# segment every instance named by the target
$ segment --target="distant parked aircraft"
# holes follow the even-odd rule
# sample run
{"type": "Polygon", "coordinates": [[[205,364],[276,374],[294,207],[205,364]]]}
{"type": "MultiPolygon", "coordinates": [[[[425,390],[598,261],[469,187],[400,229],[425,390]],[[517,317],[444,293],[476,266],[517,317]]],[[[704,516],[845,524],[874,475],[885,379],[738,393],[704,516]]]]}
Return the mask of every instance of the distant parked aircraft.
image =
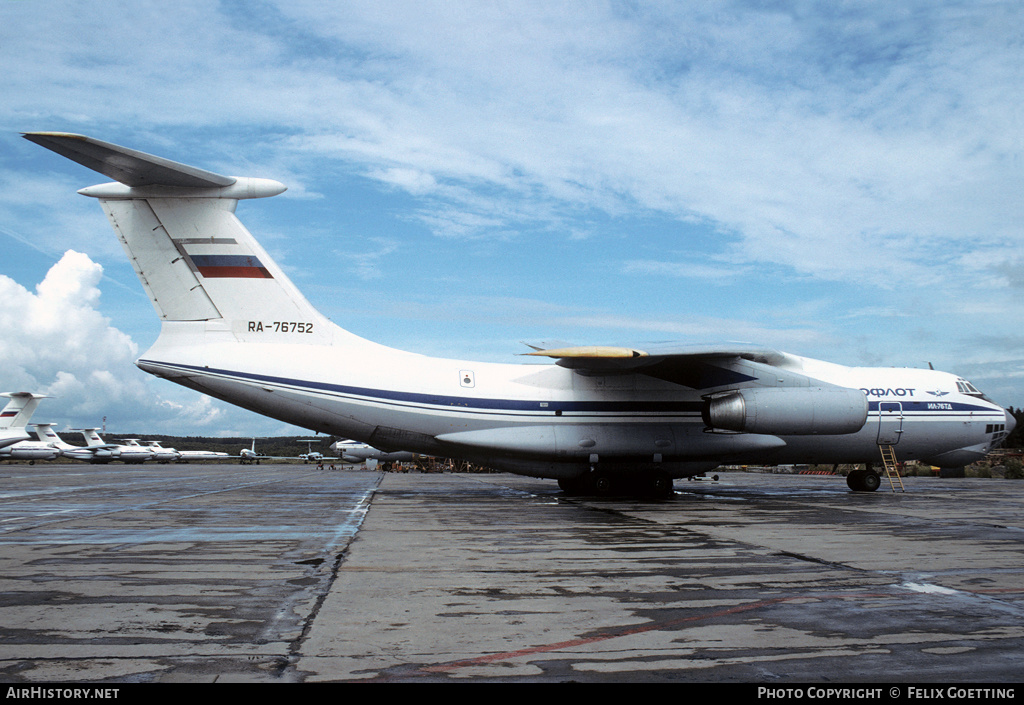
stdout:
{"type": "Polygon", "coordinates": [[[25,440],[0,448],[0,460],[28,460],[31,464],[38,460],[52,460],[61,456],[61,450],[40,434],[40,428],[51,424],[33,424],[37,440],[25,440]]]}
{"type": "Polygon", "coordinates": [[[86,442],[86,446],[82,447],[72,446],[61,451],[64,456],[96,464],[117,461],[128,463],[142,463],[153,458],[153,451],[139,444],[137,439],[126,439],[124,444],[105,442],[99,435],[96,428],[75,429],[82,434],[86,442]]]}
{"type": "MultiPolygon", "coordinates": [[[[190,450],[174,450],[178,456],[177,462],[186,462],[208,460],[226,460],[236,456],[231,456],[225,452],[210,451],[190,450]]],[[[159,442],[151,440],[150,445],[156,444],[159,448],[159,442]]]]}
{"type": "Polygon", "coordinates": [[[153,461],[164,464],[178,461],[182,456],[181,452],[173,448],[164,448],[159,441],[146,441],[146,447],[151,451],[153,461]]]}
{"type": "Polygon", "coordinates": [[[340,458],[346,462],[357,463],[373,460],[385,462],[410,462],[419,458],[419,454],[404,451],[386,452],[372,447],[367,444],[352,440],[338,440],[330,446],[333,452],[337,453],[340,458]]]}

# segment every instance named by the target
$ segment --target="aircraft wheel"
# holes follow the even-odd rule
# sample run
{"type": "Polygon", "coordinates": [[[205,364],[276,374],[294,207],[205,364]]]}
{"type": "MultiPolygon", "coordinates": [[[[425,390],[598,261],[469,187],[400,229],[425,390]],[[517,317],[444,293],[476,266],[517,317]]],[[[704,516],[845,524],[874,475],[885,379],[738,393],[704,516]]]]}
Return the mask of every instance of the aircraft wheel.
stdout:
{"type": "Polygon", "coordinates": [[[559,488],[568,495],[573,496],[581,495],[586,493],[587,482],[585,476],[574,478],[562,478],[558,479],[559,488]]]}
{"type": "Polygon", "coordinates": [[[672,496],[674,492],[672,478],[667,472],[660,470],[655,470],[644,473],[641,481],[644,494],[653,498],[662,499],[672,496]]]}
{"type": "Polygon", "coordinates": [[[881,483],[881,479],[879,475],[873,472],[866,472],[861,481],[861,491],[873,492],[877,490],[881,483]]]}
{"type": "Polygon", "coordinates": [[[593,475],[591,484],[595,493],[600,496],[607,496],[613,493],[614,485],[611,477],[604,473],[598,472],[593,475]]]}
{"type": "Polygon", "coordinates": [[[858,470],[850,473],[847,477],[847,483],[851,490],[861,492],[873,492],[877,490],[881,483],[881,477],[876,473],[869,470],[858,470]]]}

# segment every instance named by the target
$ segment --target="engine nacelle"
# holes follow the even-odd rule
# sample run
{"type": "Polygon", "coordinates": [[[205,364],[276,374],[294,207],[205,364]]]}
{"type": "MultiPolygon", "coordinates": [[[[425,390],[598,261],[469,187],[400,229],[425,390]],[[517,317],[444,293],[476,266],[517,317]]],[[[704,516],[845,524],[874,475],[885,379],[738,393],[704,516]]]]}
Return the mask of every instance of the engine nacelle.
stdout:
{"type": "Polygon", "coordinates": [[[807,388],[751,388],[733,391],[708,399],[703,409],[704,423],[714,429],[760,434],[785,435],[834,435],[855,433],[865,426],[868,410],[867,396],[861,390],[841,387],[807,388]]]}

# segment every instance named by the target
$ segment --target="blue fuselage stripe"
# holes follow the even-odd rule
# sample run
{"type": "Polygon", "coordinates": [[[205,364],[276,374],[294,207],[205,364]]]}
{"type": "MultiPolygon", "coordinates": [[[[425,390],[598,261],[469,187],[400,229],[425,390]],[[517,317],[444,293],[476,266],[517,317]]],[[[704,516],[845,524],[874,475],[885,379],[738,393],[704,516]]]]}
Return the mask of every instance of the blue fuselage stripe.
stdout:
{"type": "Polygon", "coordinates": [[[898,402],[889,402],[885,401],[879,402],[873,401],[869,402],[869,412],[879,412],[881,405],[900,405],[902,412],[937,414],[952,412],[978,412],[993,413],[997,411],[990,407],[960,402],[942,402],[902,400],[898,402]]]}
{"type": "MultiPolygon", "coordinates": [[[[659,401],[629,400],[601,401],[531,400],[497,399],[417,393],[377,389],[250,373],[231,370],[140,359],[140,362],[177,370],[231,378],[250,383],[263,383],[304,390],[367,398],[378,401],[463,409],[468,412],[477,411],[499,411],[587,413],[647,413],[696,415],[701,413],[704,404],[701,400],[659,401]]],[[[960,402],[940,402],[900,400],[902,414],[925,415],[931,417],[952,413],[958,415],[968,412],[995,413],[990,407],[960,402]]],[[[894,402],[869,401],[869,412],[873,417],[879,413],[880,405],[894,402]]]]}
{"type": "Polygon", "coordinates": [[[139,362],[192,372],[236,378],[244,381],[270,384],[389,401],[443,407],[463,408],[467,410],[574,412],[645,412],[699,414],[704,404],[700,401],[566,401],[493,399],[470,397],[462,397],[383,390],[248,373],[222,369],[167,363],[149,360],[140,360],[139,362]]]}

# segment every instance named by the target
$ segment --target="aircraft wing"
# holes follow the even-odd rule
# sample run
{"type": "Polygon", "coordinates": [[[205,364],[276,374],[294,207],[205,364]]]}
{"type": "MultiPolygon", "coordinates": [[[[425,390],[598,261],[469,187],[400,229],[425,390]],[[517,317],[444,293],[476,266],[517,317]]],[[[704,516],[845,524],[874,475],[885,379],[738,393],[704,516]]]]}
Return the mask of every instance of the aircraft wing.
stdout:
{"type": "MultiPolygon", "coordinates": [[[[558,365],[592,376],[631,373],[641,374],[697,389],[744,381],[730,378],[735,374],[728,374],[729,365],[715,364],[730,361],[743,361],[771,367],[782,365],[789,359],[786,354],[767,347],[741,343],[701,344],[653,343],[644,345],[574,346],[547,348],[531,345],[535,350],[525,355],[554,358],[558,365]]],[[[787,371],[787,375],[793,375],[793,371],[787,371]]]]}
{"type": "Polygon", "coordinates": [[[198,188],[216,188],[229,186],[236,183],[237,179],[196,168],[159,157],[80,135],[56,132],[22,133],[25,138],[119,182],[132,187],[156,185],[198,188]]]}
{"type": "Polygon", "coordinates": [[[676,357],[674,358],[708,358],[737,357],[770,364],[780,362],[786,358],[785,354],[772,348],[748,343],[723,343],[689,344],[673,342],[657,342],[635,345],[593,345],[583,346],[560,343],[554,345],[542,343],[536,344],[525,343],[535,351],[525,355],[545,356],[559,359],[559,365],[564,360],[597,360],[676,357]]]}

